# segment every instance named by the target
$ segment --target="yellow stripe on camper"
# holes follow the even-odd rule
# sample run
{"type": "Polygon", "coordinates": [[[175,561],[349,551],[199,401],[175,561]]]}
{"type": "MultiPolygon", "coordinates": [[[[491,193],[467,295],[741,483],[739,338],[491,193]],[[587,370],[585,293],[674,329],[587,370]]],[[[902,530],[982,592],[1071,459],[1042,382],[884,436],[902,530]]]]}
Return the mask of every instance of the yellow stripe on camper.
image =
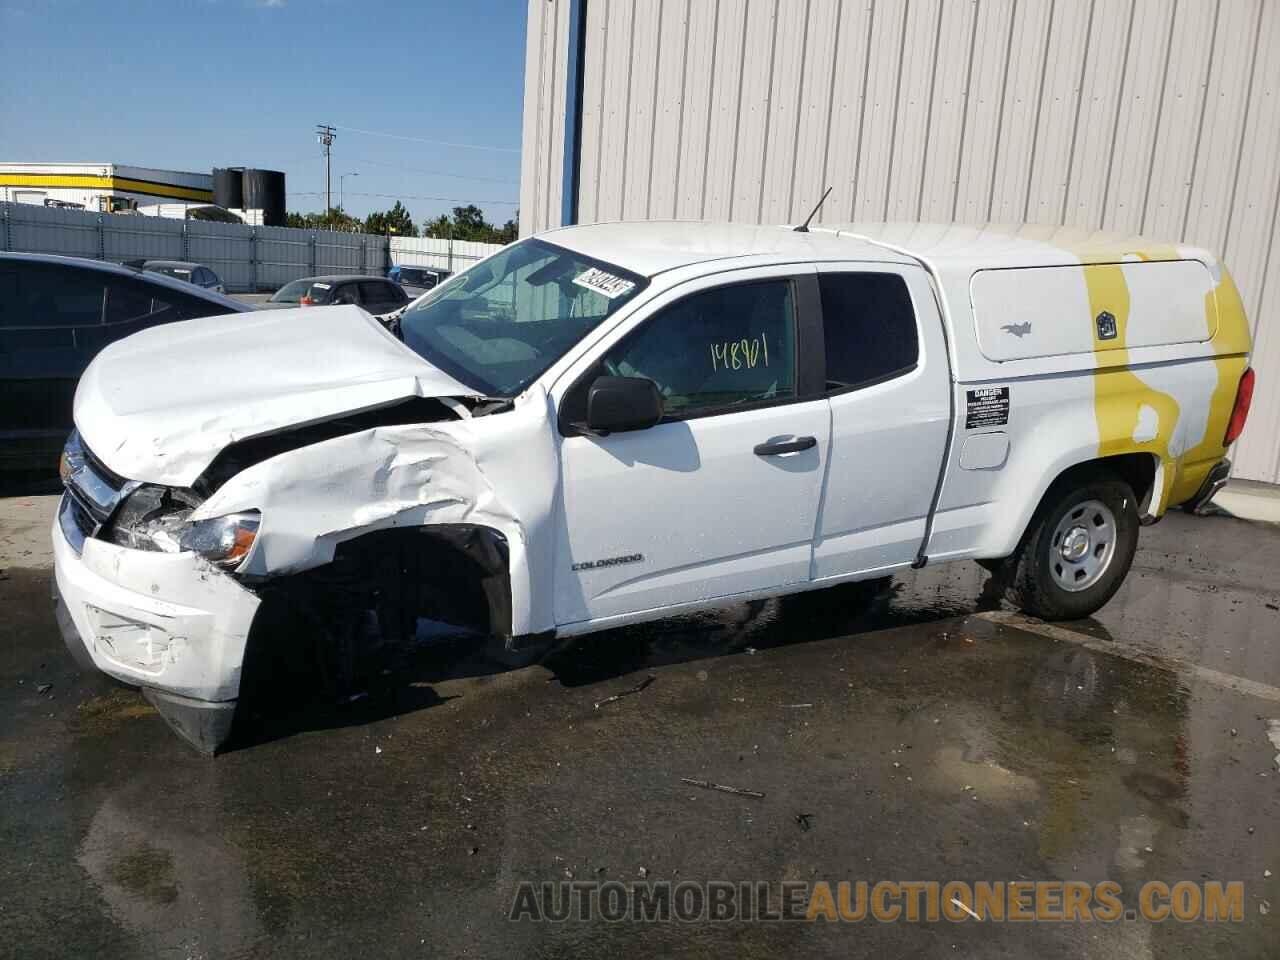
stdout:
{"type": "Polygon", "coordinates": [[[156,197],[210,203],[213,199],[212,191],[152,181],[120,177],[74,174],[10,174],[0,174],[0,186],[15,187],[103,189],[143,194],[156,197]]]}

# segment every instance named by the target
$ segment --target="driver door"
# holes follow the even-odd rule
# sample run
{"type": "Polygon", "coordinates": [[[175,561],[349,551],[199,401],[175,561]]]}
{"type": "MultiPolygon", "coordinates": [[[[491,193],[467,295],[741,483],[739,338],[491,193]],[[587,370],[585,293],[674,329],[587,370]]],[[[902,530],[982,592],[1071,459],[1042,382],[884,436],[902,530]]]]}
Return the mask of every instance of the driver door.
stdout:
{"type": "Polygon", "coordinates": [[[647,619],[678,606],[773,590],[809,580],[816,520],[830,440],[830,407],[822,395],[820,314],[814,271],[788,266],[728,272],[674,288],[618,331],[564,379],[572,383],[560,398],[563,523],[556,552],[556,620],[561,627],[597,622],[647,619]],[[606,375],[652,378],[664,399],[664,417],[657,426],[600,437],[584,433],[587,391],[597,376],[606,375]]]}

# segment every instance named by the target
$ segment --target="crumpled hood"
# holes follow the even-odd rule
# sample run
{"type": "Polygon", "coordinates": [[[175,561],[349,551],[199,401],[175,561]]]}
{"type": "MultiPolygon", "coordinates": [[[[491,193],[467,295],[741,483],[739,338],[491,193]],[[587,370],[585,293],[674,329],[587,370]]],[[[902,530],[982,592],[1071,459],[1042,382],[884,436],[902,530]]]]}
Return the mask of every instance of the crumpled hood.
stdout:
{"type": "Polygon", "coordinates": [[[75,399],[75,424],[88,447],[112,470],[125,478],[175,486],[190,486],[226,446],[243,439],[377,407],[410,397],[467,396],[475,392],[411,352],[358,306],[335,306],[252,312],[203,318],[155,327],[107,346],[82,375],[75,399]]]}

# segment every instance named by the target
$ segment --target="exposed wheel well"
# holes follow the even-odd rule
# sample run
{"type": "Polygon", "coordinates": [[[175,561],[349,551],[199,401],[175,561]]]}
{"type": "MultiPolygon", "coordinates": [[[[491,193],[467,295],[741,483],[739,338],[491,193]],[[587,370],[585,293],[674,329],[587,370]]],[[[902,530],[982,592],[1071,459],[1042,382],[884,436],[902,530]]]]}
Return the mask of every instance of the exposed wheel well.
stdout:
{"type": "Polygon", "coordinates": [[[252,626],[246,652],[245,676],[256,674],[258,678],[295,674],[306,665],[315,665],[335,693],[346,686],[358,661],[387,647],[414,642],[420,617],[451,625],[479,638],[509,638],[512,624],[508,545],[501,532],[469,523],[379,530],[339,544],[331,563],[305,572],[262,582],[257,589],[263,601],[252,626]]]}

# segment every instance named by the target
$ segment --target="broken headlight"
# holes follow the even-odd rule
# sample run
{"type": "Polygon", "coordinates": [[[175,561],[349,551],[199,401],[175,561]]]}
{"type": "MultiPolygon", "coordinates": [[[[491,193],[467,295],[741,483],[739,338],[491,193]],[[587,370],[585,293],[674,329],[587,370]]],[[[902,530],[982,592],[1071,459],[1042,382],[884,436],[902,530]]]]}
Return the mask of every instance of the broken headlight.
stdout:
{"type": "Polygon", "coordinates": [[[193,552],[226,569],[236,568],[249,553],[259,529],[260,515],[257,511],[247,511],[192,522],[190,516],[202,502],[191,493],[178,489],[144,485],[132,493],[120,508],[110,530],[110,539],[117,544],[134,549],[172,553],[193,552]]]}

